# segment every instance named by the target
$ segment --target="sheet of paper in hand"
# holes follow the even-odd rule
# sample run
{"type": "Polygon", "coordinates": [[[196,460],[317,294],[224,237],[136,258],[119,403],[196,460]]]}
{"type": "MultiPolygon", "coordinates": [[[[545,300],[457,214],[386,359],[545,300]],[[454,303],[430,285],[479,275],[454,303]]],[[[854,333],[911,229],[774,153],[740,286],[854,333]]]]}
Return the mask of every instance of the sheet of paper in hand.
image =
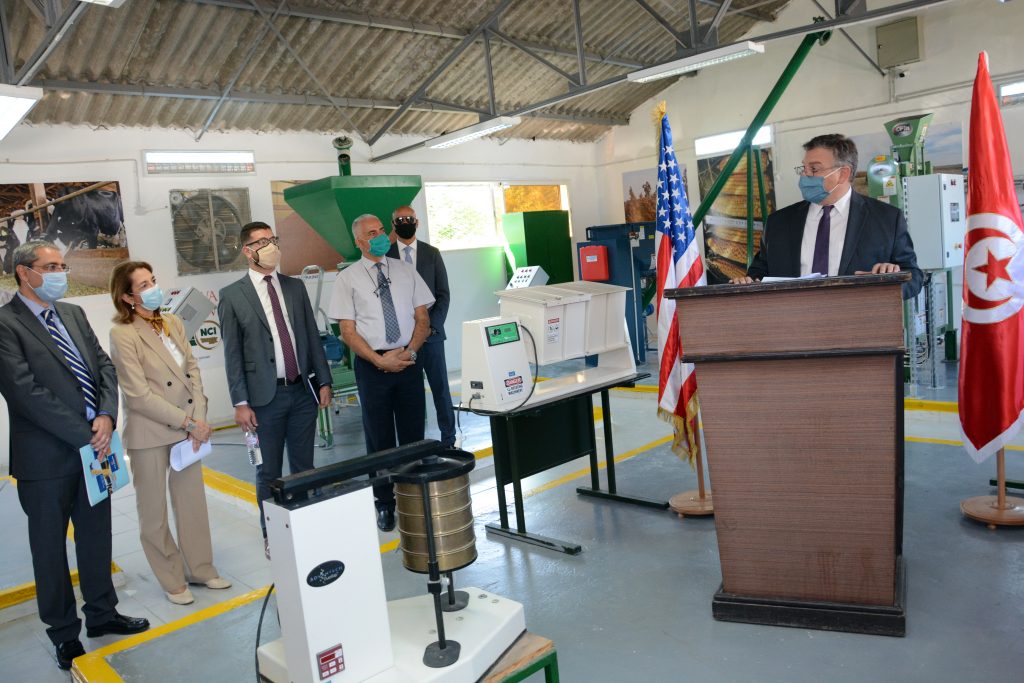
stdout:
{"type": "Polygon", "coordinates": [[[90,505],[94,506],[111,495],[115,491],[121,488],[129,483],[129,475],[124,459],[123,447],[118,433],[114,431],[111,438],[111,453],[103,458],[98,458],[96,451],[88,444],[82,447],[80,451],[86,487],[90,505]]]}

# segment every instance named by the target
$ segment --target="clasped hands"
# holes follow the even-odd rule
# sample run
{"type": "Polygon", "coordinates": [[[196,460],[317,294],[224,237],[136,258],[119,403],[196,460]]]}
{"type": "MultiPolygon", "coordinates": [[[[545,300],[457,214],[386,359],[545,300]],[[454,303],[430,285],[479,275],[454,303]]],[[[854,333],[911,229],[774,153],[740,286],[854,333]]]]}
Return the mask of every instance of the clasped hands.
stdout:
{"type": "Polygon", "coordinates": [[[410,352],[404,348],[399,348],[390,350],[378,356],[375,364],[378,369],[384,372],[393,373],[400,372],[410,366],[414,365],[410,352]]]}

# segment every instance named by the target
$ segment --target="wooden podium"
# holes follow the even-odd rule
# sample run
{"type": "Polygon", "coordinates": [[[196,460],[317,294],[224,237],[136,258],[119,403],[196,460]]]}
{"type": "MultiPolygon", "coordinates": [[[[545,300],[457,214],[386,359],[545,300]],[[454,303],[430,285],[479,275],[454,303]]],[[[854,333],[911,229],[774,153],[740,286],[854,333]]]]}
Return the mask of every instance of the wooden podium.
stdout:
{"type": "Polygon", "coordinates": [[[903,327],[901,285],[910,275],[901,273],[678,289],[665,293],[676,302],[685,362],[694,362],[715,507],[715,519],[723,581],[711,604],[714,618],[721,620],[899,636],[905,635],[905,582],[902,559],[903,477],[903,327]]]}

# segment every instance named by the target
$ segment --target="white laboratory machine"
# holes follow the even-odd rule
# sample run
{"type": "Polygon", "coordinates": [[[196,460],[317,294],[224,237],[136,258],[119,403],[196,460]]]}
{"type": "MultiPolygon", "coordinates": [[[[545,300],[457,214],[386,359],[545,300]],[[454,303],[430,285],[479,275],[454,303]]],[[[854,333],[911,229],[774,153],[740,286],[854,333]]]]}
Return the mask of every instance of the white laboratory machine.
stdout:
{"type": "Polygon", "coordinates": [[[165,295],[165,300],[161,308],[161,312],[174,314],[182,320],[186,339],[190,339],[196,334],[213,311],[215,307],[212,301],[204,294],[194,287],[187,287],[170,289],[165,295]]]}
{"type": "Polygon", "coordinates": [[[463,322],[462,404],[471,410],[502,412],[545,403],[582,389],[635,375],[636,369],[625,319],[625,287],[583,281],[498,291],[500,316],[463,322]],[[559,375],[554,363],[597,355],[597,365],[565,373],[534,385],[534,375],[531,367],[549,366],[550,374],[559,375]]]}
{"type": "Polygon", "coordinates": [[[423,441],[278,480],[274,488],[275,499],[263,502],[282,637],[258,648],[259,675],[273,683],[475,683],[525,630],[523,605],[477,587],[454,591],[452,572],[476,559],[468,490],[468,472],[474,465],[472,453],[443,451],[437,441],[423,441]],[[429,594],[387,602],[372,489],[368,481],[351,479],[384,468],[393,471],[399,502],[399,527],[404,563],[410,570],[428,574],[429,594]],[[459,511],[468,516],[470,528],[444,529],[444,521],[459,511]],[[449,531],[468,537],[470,543],[451,556],[449,531]],[[465,488],[465,501],[456,501],[458,511],[445,510],[453,493],[465,488]],[[422,525],[429,517],[426,527],[431,553],[417,552],[417,543],[424,538],[422,525]],[[411,505],[403,505],[403,486],[415,495],[411,505]],[[305,501],[310,491],[324,491],[305,501]],[[447,594],[442,586],[445,575],[448,581],[447,594]],[[423,497],[414,498],[422,485],[423,497]]]}

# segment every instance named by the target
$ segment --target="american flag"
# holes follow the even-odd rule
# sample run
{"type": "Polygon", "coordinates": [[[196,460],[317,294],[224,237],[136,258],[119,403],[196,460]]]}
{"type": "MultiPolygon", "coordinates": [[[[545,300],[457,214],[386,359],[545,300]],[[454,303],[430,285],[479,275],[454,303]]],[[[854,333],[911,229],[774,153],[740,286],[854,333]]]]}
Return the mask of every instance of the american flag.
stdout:
{"type": "Polygon", "coordinates": [[[665,298],[664,293],[667,289],[706,285],[706,276],[695,237],[695,228],[689,208],[682,170],[677,163],[667,114],[662,116],[659,152],[658,178],[656,258],[657,262],[657,298],[658,342],[660,363],[658,416],[674,425],[673,451],[681,457],[686,456],[692,464],[700,455],[700,444],[697,429],[698,408],[696,380],[693,364],[680,363],[681,348],[675,301],[665,298]]]}

